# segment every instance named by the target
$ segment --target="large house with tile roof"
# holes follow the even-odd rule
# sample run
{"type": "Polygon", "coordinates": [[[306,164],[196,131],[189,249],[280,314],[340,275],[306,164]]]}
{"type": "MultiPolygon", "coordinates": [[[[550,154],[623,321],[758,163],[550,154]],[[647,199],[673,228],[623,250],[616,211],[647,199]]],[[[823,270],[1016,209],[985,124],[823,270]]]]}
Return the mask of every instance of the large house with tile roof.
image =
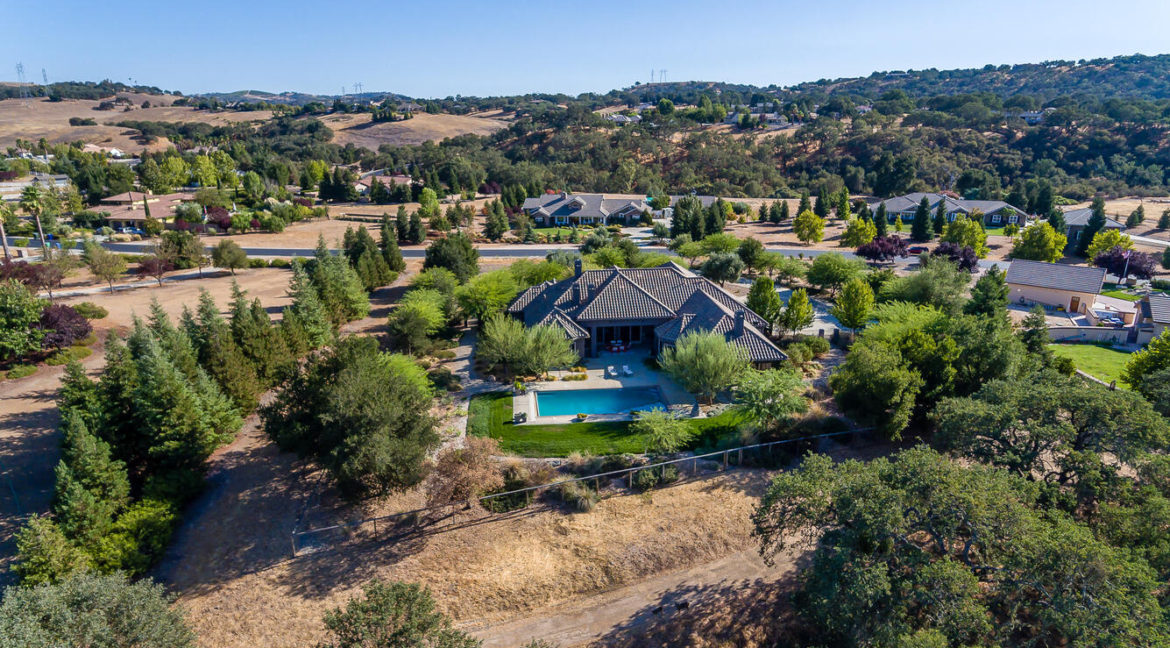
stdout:
{"type": "Polygon", "coordinates": [[[915,192],[910,194],[872,203],[868,206],[874,213],[884,202],[889,223],[893,223],[899,218],[909,226],[913,221],[924,196],[930,207],[930,214],[932,219],[940,202],[944,202],[948,222],[953,221],[960,214],[969,216],[976,211],[982,212],[984,225],[993,227],[1011,224],[1023,226],[1027,223],[1028,214],[1004,201],[980,200],[967,200],[936,193],[915,192]]]}
{"type": "Polygon", "coordinates": [[[648,347],[654,354],[672,345],[685,334],[694,331],[715,331],[723,334],[729,342],[744,347],[754,365],[764,367],[783,361],[788,357],[775,346],[764,332],[769,323],[712,282],[671,262],[652,268],[617,268],[583,271],[578,259],[573,277],[543,283],[522,292],[505,311],[526,325],[551,324],[562,329],[580,356],[594,356],[613,343],[648,347]]]}

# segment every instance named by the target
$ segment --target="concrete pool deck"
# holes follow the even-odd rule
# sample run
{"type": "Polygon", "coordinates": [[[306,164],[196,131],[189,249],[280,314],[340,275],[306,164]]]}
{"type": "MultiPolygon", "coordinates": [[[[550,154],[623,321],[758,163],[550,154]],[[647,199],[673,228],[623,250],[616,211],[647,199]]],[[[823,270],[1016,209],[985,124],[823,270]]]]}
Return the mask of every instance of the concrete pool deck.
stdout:
{"type": "MultiPolygon", "coordinates": [[[[562,424],[575,422],[575,415],[538,417],[535,392],[643,387],[657,387],[670,410],[690,416],[695,416],[698,412],[696,399],[663,372],[647,368],[643,361],[648,355],[642,348],[631,351],[618,353],[604,352],[596,358],[587,358],[579,364],[586,368],[586,380],[562,381],[562,377],[574,374],[566,370],[549,372],[557,380],[541,381],[528,384],[526,392],[513,396],[513,413],[525,412],[528,420],[522,424],[562,424]],[[612,366],[620,373],[624,364],[633,372],[633,376],[606,377],[605,372],[607,367],[612,366]]],[[[594,414],[588,417],[588,422],[627,421],[633,418],[629,413],[594,414]]]]}

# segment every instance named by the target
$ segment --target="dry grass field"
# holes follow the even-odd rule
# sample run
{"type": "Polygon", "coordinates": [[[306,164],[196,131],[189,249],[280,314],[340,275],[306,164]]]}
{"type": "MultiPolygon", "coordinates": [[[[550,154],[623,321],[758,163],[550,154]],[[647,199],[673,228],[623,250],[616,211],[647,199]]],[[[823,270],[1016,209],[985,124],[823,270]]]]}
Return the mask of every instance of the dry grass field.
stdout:
{"type": "Polygon", "coordinates": [[[16,99],[0,100],[0,148],[14,145],[17,138],[34,141],[45,138],[51,143],[82,141],[135,153],[145,150],[165,150],[170,144],[163,138],[148,146],[136,138],[137,131],[108,125],[125,120],[176,122],[198,122],[219,125],[237,122],[265,120],[272,116],[269,111],[241,112],[220,112],[198,111],[188,107],[171,105],[178,97],[167,95],[151,95],[132,93],[121,93],[133,102],[134,108],[130,110],[97,111],[93,109],[101,102],[92,100],[71,100],[52,102],[45,98],[30,99],[26,102],[16,99]],[[96,126],[69,126],[70,117],[91,118],[98,122],[96,126]],[[152,107],[144,109],[140,107],[144,101],[149,101],[152,107]]]}
{"type": "Polygon", "coordinates": [[[334,131],[333,142],[343,146],[350,143],[376,151],[382,143],[397,146],[414,145],[429,141],[437,141],[450,137],[466,134],[488,135],[507,126],[507,123],[497,111],[490,116],[437,114],[418,112],[413,118],[403,121],[373,123],[369,113],[328,115],[319,118],[334,131]]]}

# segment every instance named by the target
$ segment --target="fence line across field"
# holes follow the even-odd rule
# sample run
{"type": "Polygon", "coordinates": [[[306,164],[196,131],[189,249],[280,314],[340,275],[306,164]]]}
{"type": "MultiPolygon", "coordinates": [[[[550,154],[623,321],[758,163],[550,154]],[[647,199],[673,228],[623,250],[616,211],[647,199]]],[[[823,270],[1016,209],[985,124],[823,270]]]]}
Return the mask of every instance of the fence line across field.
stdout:
{"type": "MultiPolygon", "coordinates": [[[[723,469],[742,465],[745,451],[768,449],[781,445],[806,442],[872,431],[873,427],[812,435],[805,437],[754,444],[616,470],[580,477],[575,477],[509,491],[481,496],[474,500],[481,504],[496,499],[524,494],[530,495],[557,488],[563,488],[567,484],[593,481],[597,490],[602,479],[626,476],[628,485],[632,488],[634,474],[640,471],[691,462],[692,476],[697,474],[699,461],[721,456],[723,469]],[[730,459],[732,455],[737,456],[733,464],[730,459]]],[[[365,525],[371,524],[376,535],[378,523],[402,519],[432,511],[447,509],[450,504],[437,507],[427,507],[318,528],[292,532],[291,536],[293,556],[298,555],[297,539],[333,531],[358,530],[365,525]]]]}

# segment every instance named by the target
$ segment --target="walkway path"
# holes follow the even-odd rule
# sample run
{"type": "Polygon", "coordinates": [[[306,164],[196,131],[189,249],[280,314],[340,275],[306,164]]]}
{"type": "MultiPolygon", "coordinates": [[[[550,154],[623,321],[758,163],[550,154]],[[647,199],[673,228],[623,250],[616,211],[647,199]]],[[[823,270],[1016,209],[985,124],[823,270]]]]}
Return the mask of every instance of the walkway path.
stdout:
{"type": "Polygon", "coordinates": [[[766,566],[755,550],[746,550],[696,567],[662,574],[650,579],[583,599],[569,602],[544,611],[539,615],[478,628],[464,628],[484,641],[484,648],[512,648],[537,638],[568,648],[600,639],[619,627],[628,633],[679,610],[678,604],[690,605],[688,599],[701,596],[703,589],[730,586],[760,579],[769,582],[778,580],[793,569],[793,560],[780,560],[774,568],[766,566]]]}

